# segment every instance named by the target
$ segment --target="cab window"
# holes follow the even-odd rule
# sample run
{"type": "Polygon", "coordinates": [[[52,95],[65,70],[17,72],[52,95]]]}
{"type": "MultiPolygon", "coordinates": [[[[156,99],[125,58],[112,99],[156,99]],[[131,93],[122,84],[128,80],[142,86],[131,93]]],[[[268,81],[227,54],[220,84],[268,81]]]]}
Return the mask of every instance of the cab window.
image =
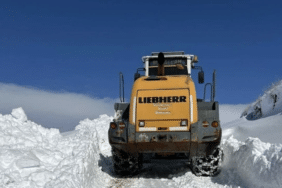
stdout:
{"type": "MultiPolygon", "coordinates": [[[[187,58],[166,58],[164,63],[165,71],[165,75],[188,75],[187,64],[187,58]]],[[[158,60],[156,59],[150,59],[149,62],[149,76],[156,76],[158,72],[158,60]]]]}

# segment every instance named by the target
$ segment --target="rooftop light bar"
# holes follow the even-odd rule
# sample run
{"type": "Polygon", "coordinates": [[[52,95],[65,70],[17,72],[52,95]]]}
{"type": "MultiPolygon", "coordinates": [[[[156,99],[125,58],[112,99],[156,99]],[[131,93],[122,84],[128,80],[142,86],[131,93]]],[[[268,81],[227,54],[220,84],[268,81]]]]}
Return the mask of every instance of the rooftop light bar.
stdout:
{"type": "MultiPolygon", "coordinates": [[[[181,55],[174,55],[168,54],[168,55],[164,53],[166,59],[167,58],[181,57],[184,58],[193,59],[194,55],[187,54],[181,55]]],[[[158,55],[154,55],[150,56],[144,56],[143,55],[142,60],[144,64],[146,59],[154,58],[158,58],[158,55]]]]}
{"type": "MultiPolygon", "coordinates": [[[[164,55],[184,55],[184,51],[177,51],[175,52],[162,52],[164,55]]],[[[158,56],[158,55],[160,52],[152,52],[152,56],[158,56]]]]}

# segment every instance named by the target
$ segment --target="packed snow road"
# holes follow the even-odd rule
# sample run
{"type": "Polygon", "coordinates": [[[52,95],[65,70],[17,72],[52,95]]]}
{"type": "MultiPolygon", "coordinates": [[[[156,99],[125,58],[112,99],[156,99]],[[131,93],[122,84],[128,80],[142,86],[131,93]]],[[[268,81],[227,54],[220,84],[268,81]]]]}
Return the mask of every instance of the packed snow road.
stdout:
{"type": "MultiPolygon", "coordinates": [[[[16,187],[43,187],[47,188],[60,187],[68,188],[117,187],[207,187],[281,187],[282,183],[282,143],[270,144],[267,137],[263,137],[263,142],[258,138],[248,138],[240,141],[236,137],[237,133],[243,129],[244,133],[252,132],[251,127],[245,128],[250,122],[244,118],[235,121],[242,127],[230,128],[224,131],[225,135],[222,144],[225,154],[222,172],[216,177],[198,177],[193,174],[187,164],[181,161],[174,160],[156,161],[152,163],[145,163],[141,172],[137,175],[129,177],[120,177],[115,175],[112,168],[111,152],[111,148],[108,142],[107,132],[109,123],[113,118],[106,115],[101,115],[98,119],[90,120],[88,119],[81,121],[74,131],[60,134],[57,129],[47,129],[28,120],[22,108],[13,109],[12,115],[0,115],[0,187],[5,187],[9,188],[16,187]]],[[[275,128],[270,139],[279,136],[282,130],[281,126],[277,126],[277,122],[281,122],[282,118],[281,113],[268,118],[269,126],[264,129],[275,128]]],[[[252,125],[255,131],[257,125],[260,129],[264,123],[265,119],[260,120],[256,120],[256,126],[252,125]]]]}

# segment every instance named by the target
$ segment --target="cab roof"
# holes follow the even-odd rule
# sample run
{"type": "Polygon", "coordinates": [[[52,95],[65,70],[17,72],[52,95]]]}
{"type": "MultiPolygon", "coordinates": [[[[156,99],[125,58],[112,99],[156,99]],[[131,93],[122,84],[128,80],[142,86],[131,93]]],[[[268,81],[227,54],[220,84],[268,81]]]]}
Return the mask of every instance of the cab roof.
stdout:
{"type": "MultiPolygon", "coordinates": [[[[164,54],[165,58],[175,58],[179,57],[180,58],[184,58],[193,59],[194,55],[189,54],[185,54],[184,51],[177,51],[175,52],[162,52],[164,54]]],[[[158,58],[158,55],[160,52],[152,52],[152,55],[150,56],[144,56],[143,55],[142,60],[144,64],[146,60],[158,58]]]]}

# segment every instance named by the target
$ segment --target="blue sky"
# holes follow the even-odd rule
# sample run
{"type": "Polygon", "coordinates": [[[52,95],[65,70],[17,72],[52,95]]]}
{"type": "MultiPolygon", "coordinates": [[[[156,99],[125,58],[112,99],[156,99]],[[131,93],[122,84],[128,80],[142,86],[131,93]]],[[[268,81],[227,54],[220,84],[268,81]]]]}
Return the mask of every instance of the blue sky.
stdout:
{"type": "MultiPolygon", "coordinates": [[[[0,6],[0,82],[49,91],[56,93],[67,92],[82,94],[101,99],[106,98],[118,98],[118,72],[123,71],[125,79],[125,89],[126,97],[129,98],[133,81],[133,76],[137,68],[142,66],[141,57],[149,54],[153,51],[184,51],[189,54],[196,54],[199,58],[199,64],[204,68],[206,81],[210,82],[213,69],[217,69],[217,91],[216,98],[220,103],[235,104],[244,104],[252,102],[273,82],[281,79],[282,61],[282,26],[281,1],[247,1],[243,0],[229,1],[224,0],[206,1],[109,1],[105,0],[93,1],[23,1],[17,0],[7,1],[3,0],[0,6]]],[[[202,85],[198,89],[198,97],[202,98],[203,94],[202,85]]],[[[195,81],[197,80],[196,74],[193,74],[195,81]]]]}

